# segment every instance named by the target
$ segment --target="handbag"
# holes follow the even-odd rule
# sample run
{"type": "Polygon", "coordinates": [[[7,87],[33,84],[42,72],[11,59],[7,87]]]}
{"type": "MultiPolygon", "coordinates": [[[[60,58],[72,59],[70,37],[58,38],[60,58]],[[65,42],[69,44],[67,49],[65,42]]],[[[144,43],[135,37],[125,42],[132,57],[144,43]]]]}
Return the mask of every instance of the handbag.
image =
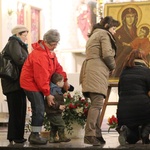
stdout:
{"type": "Polygon", "coordinates": [[[0,54],[0,78],[4,79],[17,80],[19,77],[19,70],[18,68],[10,57],[6,56],[5,55],[5,47],[4,49],[0,54]]]}

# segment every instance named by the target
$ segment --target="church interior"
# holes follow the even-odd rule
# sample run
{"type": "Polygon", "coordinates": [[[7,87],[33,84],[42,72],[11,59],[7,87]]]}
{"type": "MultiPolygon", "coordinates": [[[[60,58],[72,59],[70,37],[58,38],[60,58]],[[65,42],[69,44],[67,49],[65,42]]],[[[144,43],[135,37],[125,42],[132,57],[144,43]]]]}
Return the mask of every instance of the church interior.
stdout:
{"type": "MultiPolygon", "coordinates": [[[[57,29],[60,34],[60,41],[55,51],[60,64],[62,65],[67,74],[69,83],[75,87],[74,92],[71,93],[72,97],[75,92],[82,92],[81,86],[79,83],[79,78],[81,66],[85,58],[85,46],[88,39],[88,34],[92,28],[93,25],[101,20],[102,17],[108,16],[112,16],[117,19],[121,22],[121,15],[122,11],[132,6],[137,12],[138,17],[137,26],[137,31],[138,33],[142,25],[146,25],[150,29],[150,16],[148,15],[150,11],[150,0],[64,0],[38,0],[34,1],[26,0],[0,0],[0,35],[1,39],[0,46],[0,51],[3,49],[8,40],[11,35],[11,30],[15,25],[20,24],[27,26],[29,30],[28,37],[28,46],[29,54],[32,50],[31,44],[43,38],[44,33],[50,29],[57,29]]],[[[92,146],[84,143],[84,129],[80,128],[75,129],[72,135],[68,134],[72,140],[70,142],[54,143],[48,143],[45,145],[31,145],[28,141],[22,144],[15,143],[11,143],[11,145],[7,139],[8,115],[7,101],[4,95],[0,85],[0,149],[5,150],[21,150],[25,149],[32,150],[45,150],[49,149],[56,150],[71,150],[92,149],[90,150],[113,149],[127,149],[125,150],[132,149],[141,150],[150,149],[150,145],[143,145],[141,141],[135,144],[129,144],[121,146],[118,141],[118,132],[113,128],[108,131],[109,127],[108,120],[111,116],[116,115],[116,111],[118,102],[118,78],[117,73],[114,77],[110,78],[110,90],[107,96],[107,102],[108,103],[104,102],[104,108],[103,108],[100,120],[102,132],[103,136],[107,143],[100,146],[92,146]]],[[[27,99],[26,124],[27,126],[32,115],[30,103],[27,99]]],[[[28,140],[29,132],[25,132],[25,136],[28,140]]],[[[147,37],[150,41],[150,32],[147,37]]],[[[73,127],[76,128],[77,124],[73,127]]],[[[121,23],[122,27],[123,23],[121,23]]]]}

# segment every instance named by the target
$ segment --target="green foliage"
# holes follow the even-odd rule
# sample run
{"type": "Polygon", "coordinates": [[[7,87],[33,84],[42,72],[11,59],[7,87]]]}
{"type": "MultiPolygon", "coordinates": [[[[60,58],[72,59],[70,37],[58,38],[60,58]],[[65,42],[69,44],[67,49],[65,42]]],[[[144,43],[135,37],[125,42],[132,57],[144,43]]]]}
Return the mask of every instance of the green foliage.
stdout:
{"type": "Polygon", "coordinates": [[[117,127],[118,125],[118,120],[113,114],[112,116],[108,118],[108,123],[107,123],[109,126],[108,131],[109,133],[110,129],[113,129],[117,127]]]}
{"type": "MultiPolygon", "coordinates": [[[[46,131],[50,131],[50,123],[46,115],[46,112],[44,115],[43,127],[45,130],[46,131]]],[[[28,133],[26,132],[31,132],[31,117],[25,127],[25,132],[28,133]]]]}
{"type": "Polygon", "coordinates": [[[50,129],[50,122],[48,118],[47,117],[46,113],[45,112],[44,117],[43,126],[45,130],[46,131],[50,131],[51,127],[50,129]]]}
{"type": "MultiPolygon", "coordinates": [[[[63,117],[66,127],[68,134],[72,134],[73,132],[73,128],[72,126],[74,122],[78,123],[83,128],[84,128],[86,121],[88,113],[88,112],[90,105],[91,104],[89,99],[84,98],[82,94],[80,94],[82,93],[77,91],[73,96],[68,92],[67,91],[64,95],[64,99],[66,107],[65,111],[63,113],[63,117]]],[[[50,131],[50,123],[45,112],[44,117],[44,119],[43,126],[45,130],[46,131],[50,131]]],[[[31,118],[26,126],[26,132],[32,131],[31,130],[31,118]]]]}
{"type": "Polygon", "coordinates": [[[72,125],[75,121],[76,122],[80,125],[81,125],[82,128],[84,128],[86,121],[89,108],[91,103],[90,103],[89,99],[85,99],[81,93],[79,92],[75,92],[75,93],[72,97],[71,94],[68,92],[64,94],[64,98],[66,107],[65,111],[63,113],[63,118],[65,122],[66,126],[66,127],[68,134],[72,134],[73,133],[73,129],[72,125]]]}

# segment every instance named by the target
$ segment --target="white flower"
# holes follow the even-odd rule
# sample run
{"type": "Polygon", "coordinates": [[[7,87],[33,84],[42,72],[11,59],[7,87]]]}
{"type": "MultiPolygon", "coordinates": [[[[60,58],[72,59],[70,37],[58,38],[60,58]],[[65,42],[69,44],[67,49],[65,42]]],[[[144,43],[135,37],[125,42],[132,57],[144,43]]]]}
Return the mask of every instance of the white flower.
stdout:
{"type": "Polygon", "coordinates": [[[77,114],[79,114],[79,113],[83,114],[83,107],[79,108],[78,106],[76,110],[77,114]]]}

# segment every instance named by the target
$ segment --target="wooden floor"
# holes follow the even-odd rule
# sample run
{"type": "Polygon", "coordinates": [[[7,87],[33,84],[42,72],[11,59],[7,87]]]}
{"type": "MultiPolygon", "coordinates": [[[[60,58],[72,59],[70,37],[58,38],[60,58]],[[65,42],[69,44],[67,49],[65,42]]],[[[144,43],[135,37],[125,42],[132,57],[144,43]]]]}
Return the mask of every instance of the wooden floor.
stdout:
{"type": "MultiPolygon", "coordinates": [[[[99,146],[94,146],[86,144],[84,144],[83,139],[84,138],[72,139],[70,142],[66,143],[56,143],[54,144],[48,143],[45,145],[40,146],[38,145],[30,145],[28,141],[23,144],[9,144],[8,140],[6,140],[7,130],[8,129],[1,129],[0,132],[0,150],[36,150],[72,150],[76,149],[77,150],[81,150],[85,149],[90,150],[107,150],[105,149],[112,150],[124,149],[126,150],[130,149],[131,150],[150,150],[150,144],[148,145],[143,145],[140,140],[140,142],[134,145],[131,145],[127,144],[124,146],[120,146],[119,142],[118,141],[118,133],[114,131],[112,131],[108,133],[107,131],[103,132],[103,136],[106,141],[106,144],[99,146]]],[[[28,138],[29,134],[25,134],[25,137],[28,138]]]]}

